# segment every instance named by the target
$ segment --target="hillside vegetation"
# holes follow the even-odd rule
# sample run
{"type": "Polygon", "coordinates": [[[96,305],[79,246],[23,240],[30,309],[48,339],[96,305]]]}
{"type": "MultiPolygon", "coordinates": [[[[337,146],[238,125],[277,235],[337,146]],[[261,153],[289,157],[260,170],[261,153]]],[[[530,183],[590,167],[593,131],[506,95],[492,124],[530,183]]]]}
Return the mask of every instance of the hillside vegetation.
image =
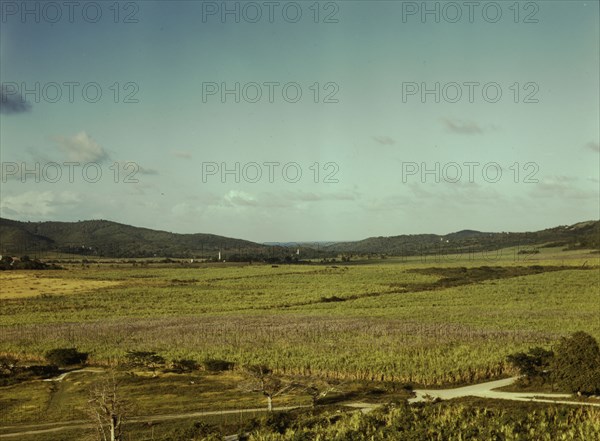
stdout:
{"type": "Polygon", "coordinates": [[[18,255],[43,252],[55,252],[91,256],[120,257],[154,257],[205,258],[216,259],[220,250],[223,259],[239,261],[257,260],[290,261],[297,259],[296,250],[301,247],[300,259],[333,258],[340,254],[347,256],[353,254],[362,256],[368,255],[406,256],[448,254],[461,254],[466,255],[517,246],[520,253],[536,253],[542,247],[561,247],[567,250],[576,249],[600,249],[600,221],[583,222],[570,226],[561,226],[540,231],[523,233],[490,233],[466,230],[446,235],[425,234],[384,237],[375,237],[353,242],[342,242],[319,246],[311,243],[280,245],[268,245],[210,234],[180,234],[131,226],[105,220],[94,220],[75,222],[20,222],[0,217],[0,253],[18,255]]]}
{"type": "Polygon", "coordinates": [[[524,232],[520,233],[508,232],[495,233],[466,230],[445,235],[427,234],[392,236],[388,237],[373,237],[359,241],[330,244],[326,249],[339,252],[369,254],[367,253],[401,256],[463,253],[467,254],[500,249],[510,247],[519,247],[523,253],[535,252],[535,248],[544,247],[562,247],[568,249],[600,249],[600,221],[587,221],[568,226],[561,226],[534,232],[524,232]]]}
{"type": "Polygon", "coordinates": [[[104,220],[95,220],[75,222],[20,222],[2,218],[0,222],[0,235],[2,252],[25,253],[48,251],[86,255],[95,255],[113,257],[149,257],[153,256],[172,257],[216,257],[219,251],[230,254],[243,252],[247,254],[260,253],[268,255],[270,248],[253,242],[210,234],[179,234],[126,225],[104,220]]]}

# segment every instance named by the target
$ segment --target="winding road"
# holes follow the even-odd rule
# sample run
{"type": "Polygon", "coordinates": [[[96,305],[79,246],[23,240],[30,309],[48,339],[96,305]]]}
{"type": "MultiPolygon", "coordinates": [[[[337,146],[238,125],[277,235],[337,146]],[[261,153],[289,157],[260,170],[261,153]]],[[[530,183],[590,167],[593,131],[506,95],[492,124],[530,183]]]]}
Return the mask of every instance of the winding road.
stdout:
{"type": "Polygon", "coordinates": [[[506,400],[536,402],[565,404],[595,406],[600,406],[600,403],[588,403],[566,400],[573,397],[569,394],[561,394],[530,392],[507,392],[494,390],[499,388],[512,385],[519,377],[512,377],[510,378],[450,389],[432,390],[422,389],[414,390],[416,396],[408,400],[410,403],[426,401],[437,398],[444,400],[469,396],[476,397],[494,399],[502,399],[506,400]]]}
{"type": "MultiPolygon", "coordinates": [[[[593,406],[600,407],[600,403],[588,403],[566,400],[572,396],[568,394],[555,394],[528,392],[506,392],[494,390],[513,384],[519,377],[512,377],[504,379],[451,389],[414,389],[415,397],[408,399],[409,403],[423,402],[438,398],[444,400],[471,396],[483,398],[561,404],[593,406]]],[[[6,426],[0,427],[0,431],[9,433],[0,433],[0,438],[16,438],[26,435],[46,434],[50,433],[76,429],[86,429],[94,427],[86,420],[74,420],[70,421],[30,425],[6,426]]],[[[132,418],[127,421],[131,423],[156,422],[218,415],[266,412],[266,407],[258,408],[208,411],[172,414],[156,415],[132,418]]],[[[341,403],[346,406],[358,409],[364,413],[367,413],[382,405],[377,404],[358,402],[341,403]]],[[[68,372],[47,381],[62,381],[68,374],[76,372],[102,372],[101,370],[84,369],[68,372]]],[[[275,407],[274,411],[287,411],[305,406],[286,406],[284,407],[275,407]]]]}

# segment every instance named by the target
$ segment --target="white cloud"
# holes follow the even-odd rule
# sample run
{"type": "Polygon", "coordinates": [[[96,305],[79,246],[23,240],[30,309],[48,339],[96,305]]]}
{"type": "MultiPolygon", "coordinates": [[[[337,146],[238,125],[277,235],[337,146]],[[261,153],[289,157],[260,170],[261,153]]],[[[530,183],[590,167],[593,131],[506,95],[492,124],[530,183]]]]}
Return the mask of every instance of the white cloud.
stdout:
{"type": "Polygon", "coordinates": [[[530,193],[531,196],[535,198],[547,198],[567,200],[578,199],[589,199],[594,201],[598,201],[598,192],[578,187],[573,183],[579,179],[566,176],[550,176],[544,178],[541,182],[535,185],[530,193]]]}
{"type": "Polygon", "coordinates": [[[18,218],[26,216],[45,217],[52,215],[58,212],[61,207],[68,206],[74,206],[81,202],[81,198],[78,194],[68,191],[57,193],[50,191],[39,192],[29,191],[18,195],[3,197],[0,203],[0,211],[2,215],[7,217],[18,218]]]}
{"type": "Polygon", "coordinates": [[[257,206],[257,201],[255,197],[245,192],[241,191],[234,190],[230,190],[223,198],[225,204],[231,206],[257,206]]]}
{"type": "Polygon", "coordinates": [[[94,141],[85,131],[82,131],[70,137],[64,137],[60,136],[53,138],[58,144],[58,148],[68,156],[69,160],[79,162],[100,162],[108,159],[109,157],[108,153],[104,149],[104,148],[94,141]]]}

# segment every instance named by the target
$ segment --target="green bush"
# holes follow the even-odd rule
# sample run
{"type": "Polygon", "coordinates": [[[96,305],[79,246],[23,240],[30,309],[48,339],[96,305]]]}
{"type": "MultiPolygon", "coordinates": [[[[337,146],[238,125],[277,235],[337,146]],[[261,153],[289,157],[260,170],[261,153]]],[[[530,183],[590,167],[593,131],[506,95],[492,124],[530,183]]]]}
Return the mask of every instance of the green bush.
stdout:
{"type": "Polygon", "coordinates": [[[16,357],[9,355],[0,356],[0,375],[6,375],[11,376],[17,369],[18,360],[16,357]]]}
{"type": "Polygon", "coordinates": [[[147,369],[151,371],[156,375],[156,371],[160,368],[164,366],[165,362],[164,358],[155,352],[143,351],[128,351],[126,355],[127,362],[127,366],[134,368],[143,368],[147,369]]]}
{"type": "Polygon", "coordinates": [[[545,381],[549,375],[549,370],[555,353],[536,346],[535,348],[530,348],[528,353],[521,352],[509,355],[506,360],[519,370],[520,374],[526,377],[527,381],[531,382],[537,380],[545,381]]]}
{"type": "Polygon", "coordinates": [[[69,366],[74,365],[83,364],[87,361],[88,355],[87,353],[80,352],[75,348],[57,348],[46,352],[45,357],[48,363],[59,366],[69,366]]]}
{"type": "Polygon", "coordinates": [[[570,337],[561,339],[555,350],[555,355],[552,365],[552,379],[557,385],[575,393],[576,392],[587,395],[600,393],[600,348],[596,340],[588,334],[580,331],[575,333],[570,337]]]}
{"type": "Polygon", "coordinates": [[[198,369],[198,364],[195,360],[187,359],[172,360],[172,369],[176,371],[181,373],[186,372],[191,372],[198,369]]]}
{"type": "Polygon", "coordinates": [[[207,359],[202,362],[205,369],[210,372],[219,372],[228,370],[232,370],[235,363],[219,359],[207,359]]]}
{"type": "Polygon", "coordinates": [[[158,439],[161,441],[180,441],[184,440],[188,441],[221,441],[223,438],[219,430],[213,425],[202,422],[196,422],[188,426],[176,429],[158,439]]]}

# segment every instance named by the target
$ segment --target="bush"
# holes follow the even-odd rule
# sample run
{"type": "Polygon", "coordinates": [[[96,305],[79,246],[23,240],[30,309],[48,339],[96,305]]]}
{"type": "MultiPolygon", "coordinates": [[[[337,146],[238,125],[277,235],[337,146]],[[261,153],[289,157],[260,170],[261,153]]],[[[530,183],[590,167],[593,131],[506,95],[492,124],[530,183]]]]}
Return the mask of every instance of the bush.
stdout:
{"type": "Polygon", "coordinates": [[[127,361],[127,365],[132,368],[144,368],[150,370],[156,377],[156,371],[165,364],[165,358],[159,355],[155,352],[139,351],[129,351],[126,355],[127,361]]]}
{"type": "Polygon", "coordinates": [[[222,435],[216,426],[202,422],[196,422],[186,427],[175,429],[170,433],[160,438],[161,441],[179,441],[183,440],[198,441],[219,441],[223,439],[222,435]]]}
{"type": "Polygon", "coordinates": [[[596,394],[600,393],[600,348],[596,340],[588,334],[580,331],[567,338],[562,338],[555,351],[555,355],[552,365],[552,378],[556,384],[572,392],[578,392],[582,394],[596,394]]]}
{"type": "Polygon", "coordinates": [[[59,370],[58,366],[54,365],[34,365],[27,368],[28,372],[35,376],[45,378],[50,378],[58,375],[60,371],[59,370]]]}
{"type": "Polygon", "coordinates": [[[0,374],[9,376],[15,373],[17,370],[18,359],[10,355],[0,356],[0,374]]]}
{"type": "Polygon", "coordinates": [[[539,347],[530,348],[528,353],[521,352],[509,355],[506,360],[518,369],[521,375],[525,376],[528,381],[532,381],[539,380],[543,381],[547,379],[549,374],[550,365],[554,356],[554,353],[539,347]]]}
{"type": "Polygon", "coordinates": [[[80,364],[84,364],[87,360],[88,356],[88,353],[78,352],[76,348],[59,348],[48,351],[45,355],[46,360],[51,364],[59,366],[68,366],[80,364]]]}
{"type": "Polygon", "coordinates": [[[235,364],[231,362],[225,360],[217,359],[207,359],[202,362],[205,369],[210,372],[219,372],[228,370],[232,370],[235,364]]]}
{"type": "Polygon", "coordinates": [[[284,412],[272,412],[265,416],[255,417],[249,420],[242,426],[241,431],[242,433],[247,432],[258,432],[284,434],[289,429],[293,428],[305,415],[304,413],[284,412]]]}
{"type": "Polygon", "coordinates": [[[172,369],[176,371],[181,373],[186,372],[191,372],[198,369],[198,364],[195,360],[187,359],[181,359],[177,360],[172,360],[172,369]]]}

